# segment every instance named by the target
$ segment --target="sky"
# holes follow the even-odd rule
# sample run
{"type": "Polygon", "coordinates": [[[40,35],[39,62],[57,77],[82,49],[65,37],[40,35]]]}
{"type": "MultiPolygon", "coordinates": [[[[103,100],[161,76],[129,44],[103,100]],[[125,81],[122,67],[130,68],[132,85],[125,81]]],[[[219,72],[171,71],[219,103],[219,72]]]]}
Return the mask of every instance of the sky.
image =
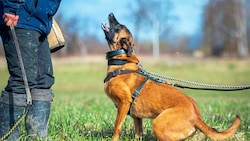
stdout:
{"type": "MultiPolygon", "coordinates": [[[[112,11],[120,23],[125,24],[130,29],[132,33],[134,32],[133,23],[129,19],[131,18],[128,14],[129,6],[128,8],[128,3],[134,0],[99,0],[73,0],[71,1],[67,0],[63,0],[60,7],[58,12],[62,13],[65,18],[68,18],[74,16],[78,18],[91,17],[87,19],[95,22],[98,27],[103,22],[108,22],[107,18],[109,13],[112,11]]],[[[198,30],[200,26],[202,13],[202,9],[207,0],[172,0],[174,6],[172,9],[172,14],[179,19],[177,21],[173,27],[173,31],[178,34],[185,34],[190,35],[194,34],[198,30]]],[[[92,32],[96,32],[102,34],[101,28],[97,31],[95,26],[92,32]]],[[[91,28],[90,26],[85,28],[91,28]]]]}

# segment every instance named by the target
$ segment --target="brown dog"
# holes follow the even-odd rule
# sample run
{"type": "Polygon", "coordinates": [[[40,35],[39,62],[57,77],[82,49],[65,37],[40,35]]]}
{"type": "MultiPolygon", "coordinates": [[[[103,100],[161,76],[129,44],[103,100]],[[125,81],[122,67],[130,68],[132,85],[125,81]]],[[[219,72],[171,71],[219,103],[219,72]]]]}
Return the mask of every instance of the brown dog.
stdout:
{"type": "Polygon", "coordinates": [[[208,137],[212,140],[227,140],[235,133],[240,123],[240,118],[238,115],[230,127],[223,132],[219,132],[207,125],[202,119],[200,113],[194,100],[183,93],[174,87],[142,73],[139,67],[138,68],[139,61],[134,52],[135,45],[133,43],[133,39],[132,35],[128,29],[117,21],[112,13],[108,16],[110,27],[108,27],[104,24],[102,24],[102,28],[105,34],[111,52],[107,52],[108,65],[107,76],[105,79],[105,91],[108,97],[113,101],[117,108],[117,113],[113,137],[112,140],[117,141],[124,121],[127,114],[134,118],[134,128],[136,137],[142,136],[142,118],[153,118],[153,132],[160,141],[177,141],[186,139],[195,133],[196,129],[198,129],[204,133],[208,137]]]}

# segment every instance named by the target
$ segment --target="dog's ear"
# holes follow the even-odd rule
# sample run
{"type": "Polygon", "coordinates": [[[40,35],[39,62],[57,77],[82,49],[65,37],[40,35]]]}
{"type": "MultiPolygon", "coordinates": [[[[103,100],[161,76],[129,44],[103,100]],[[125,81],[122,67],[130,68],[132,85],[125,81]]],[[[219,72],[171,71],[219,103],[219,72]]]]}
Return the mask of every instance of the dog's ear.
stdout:
{"type": "Polygon", "coordinates": [[[127,56],[130,57],[133,51],[133,46],[134,44],[130,42],[130,39],[126,37],[125,37],[121,39],[121,43],[122,47],[126,50],[127,56]]]}

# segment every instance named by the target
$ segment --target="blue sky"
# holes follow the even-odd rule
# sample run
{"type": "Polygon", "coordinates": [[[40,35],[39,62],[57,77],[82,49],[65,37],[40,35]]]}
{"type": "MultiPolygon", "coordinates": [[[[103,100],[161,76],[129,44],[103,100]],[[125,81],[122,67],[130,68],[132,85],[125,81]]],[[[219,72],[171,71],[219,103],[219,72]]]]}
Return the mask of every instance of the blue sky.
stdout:
{"type": "MultiPolygon", "coordinates": [[[[59,12],[63,13],[64,17],[70,17],[75,16],[81,18],[88,16],[89,16],[93,17],[89,20],[92,20],[98,24],[100,24],[103,22],[107,22],[107,17],[110,12],[113,12],[117,18],[122,23],[127,25],[133,34],[133,32],[132,23],[128,20],[129,16],[127,11],[129,10],[128,3],[134,0],[119,0],[121,1],[115,0],[74,0],[70,1],[66,0],[63,0],[59,9],[59,12]]],[[[191,35],[197,32],[201,22],[202,10],[203,5],[204,5],[207,0],[172,0],[172,1],[174,5],[173,9],[172,14],[178,18],[177,22],[174,24],[173,31],[178,34],[186,34],[191,35]]],[[[99,32],[102,33],[101,29],[99,32]]]]}

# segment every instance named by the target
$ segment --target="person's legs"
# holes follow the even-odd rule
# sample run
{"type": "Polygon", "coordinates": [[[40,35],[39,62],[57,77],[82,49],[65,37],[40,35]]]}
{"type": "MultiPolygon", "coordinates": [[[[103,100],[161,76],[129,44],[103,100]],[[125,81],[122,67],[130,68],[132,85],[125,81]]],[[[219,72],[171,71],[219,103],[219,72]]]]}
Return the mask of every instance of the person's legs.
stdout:
{"type": "MultiPolygon", "coordinates": [[[[47,128],[40,127],[34,124],[39,123],[40,126],[43,122],[47,126],[48,118],[40,118],[40,114],[44,115],[44,117],[49,117],[49,111],[52,98],[48,100],[49,99],[43,100],[34,98],[37,92],[42,97],[53,97],[50,89],[54,82],[53,71],[48,43],[46,38],[43,38],[40,33],[35,31],[23,29],[16,29],[16,32],[24,64],[25,69],[27,76],[29,86],[32,92],[31,93],[34,104],[31,107],[28,113],[26,118],[26,122],[28,134],[34,134],[39,135],[39,132],[44,132],[43,137],[47,132],[47,128]],[[36,122],[31,123],[30,117],[36,119],[36,122]],[[37,112],[44,110],[48,112],[40,112],[38,118],[37,112]],[[33,91],[36,89],[40,89],[42,91],[33,91]],[[34,128],[39,129],[34,132],[33,131],[34,128]],[[39,121],[46,119],[46,121],[39,121]],[[39,131],[44,130],[46,131],[39,131]]],[[[5,31],[1,30],[1,36],[3,41],[8,68],[10,76],[6,87],[4,91],[11,95],[15,94],[26,99],[26,94],[24,85],[21,71],[18,60],[14,43],[9,29],[5,30],[5,31]]],[[[6,99],[6,95],[2,93],[0,101],[3,101],[3,99],[6,99]]],[[[10,101],[19,101],[15,97],[11,97],[10,101]]],[[[15,111],[10,111],[12,115],[17,115],[14,113],[22,113],[15,111]]],[[[12,105],[15,107],[15,103],[8,102],[7,104],[12,105]]],[[[0,108],[0,115],[2,112],[4,110],[0,108]]],[[[1,129],[4,125],[0,125],[1,129]]],[[[25,100],[24,105],[27,105],[25,100]]]]}
{"type": "MultiPolygon", "coordinates": [[[[50,89],[54,82],[53,70],[49,46],[47,39],[42,36],[39,32],[31,30],[21,29],[16,28],[16,32],[21,52],[22,58],[28,81],[29,87],[31,89],[50,89]]],[[[6,58],[10,75],[7,86],[5,88],[6,91],[19,94],[26,94],[23,79],[15,46],[9,29],[5,32],[2,32],[1,36],[3,41],[5,53],[6,58]]]]}
{"type": "Polygon", "coordinates": [[[39,41],[40,42],[39,47],[37,51],[37,78],[36,76],[37,83],[35,88],[34,86],[31,90],[32,101],[32,105],[26,117],[26,129],[28,133],[29,136],[42,138],[47,136],[48,132],[48,122],[50,113],[51,103],[53,99],[54,95],[50,89],[54,82],[53,72],[53,68],[51,60],[49,45],[47,39],[42,36],[40,36],[39,41]]]}
{"type": "MultiPolygon", "coordinates": [[[[0,98],[0,137],[1,137],[5,136],[16,123],[20,117],[24,114],[25,106],[27,105],[26,100],[26,96],[23,84],[22,74],[19,66],[19,62],[17,56],[16,51],[12,37],[9,28],[5,27],[0,27],[0,34],[3,42],[5,53],[6,58],[8,66],[9,73],[10,75],[7,86],[6,87],[2,92],[0,98]]],[[[6,140],[18,140],[20,133],[21,125],[19,125],[7,136],[6,140]]]]}

